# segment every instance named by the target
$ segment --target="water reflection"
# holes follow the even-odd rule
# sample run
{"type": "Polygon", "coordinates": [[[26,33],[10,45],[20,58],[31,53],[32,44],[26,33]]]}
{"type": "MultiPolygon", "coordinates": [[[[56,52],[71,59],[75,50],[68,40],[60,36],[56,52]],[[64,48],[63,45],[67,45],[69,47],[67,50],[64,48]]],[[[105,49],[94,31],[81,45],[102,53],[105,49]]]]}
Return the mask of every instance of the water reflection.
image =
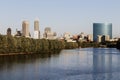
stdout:
{"type": "Polygon", "coordinates": [[[120,51],[114,48],[82,48],[80,49],[66,50],[62,50],[61,52],[45,53],[41,54],[27,55],[9,56],[4,56],[0,57],[0,80],[120,80],[120,60],[119,62],[120,56],[120,51]]]}
{"type": "Polygon", "coordinates": [[[112,57],[111,50],[105,50],[93,49],[93,79],[96,80],[111,80],[112,78],[112,57]],[[102,74],[104,73],[109,73],[107,74],[102,74]]]}
{"type": "Polygon", "coordinates": [[[58,56],[59,54],[59,52],[55,52],[51,53],[44,53],[40,54],[42,53],[38,54],[21,55],[7,56],[0,56],[0,80],[36,80],[40,78],[38,78],[40,75],[41,70],[40,66],[42,67],[43,65],[43,68],[45,64],[50,61],[51,56],[54,57],[54,56],[58,56]]]}

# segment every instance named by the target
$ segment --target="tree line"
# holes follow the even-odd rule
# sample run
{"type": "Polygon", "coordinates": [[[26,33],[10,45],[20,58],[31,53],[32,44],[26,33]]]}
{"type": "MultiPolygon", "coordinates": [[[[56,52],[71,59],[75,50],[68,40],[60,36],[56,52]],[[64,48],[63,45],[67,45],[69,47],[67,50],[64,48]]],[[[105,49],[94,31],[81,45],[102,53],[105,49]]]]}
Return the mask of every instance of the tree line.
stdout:
{"type": "MultiPolygon", "coordinates": [[[[100,45],[99,43],[91,42],[67,42],[63,40],[59,40],[55,39],[57,40],[40,39],[27,38],[23,37],[14,37],[10,35],[0,35],[0,54],[20,53],[35,53],[46,52],[55,51],[59,50],[59,51],[63,49],[71,49],[80,47],[84,48],[85,47],[99,47],[100,45]]],[[[120,39],[118,40],[116,45],[114,45],[115,46],[119,49],[120,49],[120,39]]],[[[113,48],[113,45],[114,44],[109,43],[110,45],[108,46],[111,46],[111,44],[113,48]]]]}
{"type": "Polygon", "coordinates": [[[78,47],[78,44],[76,43],[68,43],[64,41],[56,40],[40,39],[27,38],[23,37],[15,37],[8,35],[10,36],[6,35],[0,35],[0,53],[4,54],[13,53],[32,53],[47,52],[57,50],[67,49],[76,48],[78,47]]]}
{"type": "Polygon", "coordinates": [[[116,44],[117,49],[120,49],[120,38],[117,42],[117,46],[116,44]]]}

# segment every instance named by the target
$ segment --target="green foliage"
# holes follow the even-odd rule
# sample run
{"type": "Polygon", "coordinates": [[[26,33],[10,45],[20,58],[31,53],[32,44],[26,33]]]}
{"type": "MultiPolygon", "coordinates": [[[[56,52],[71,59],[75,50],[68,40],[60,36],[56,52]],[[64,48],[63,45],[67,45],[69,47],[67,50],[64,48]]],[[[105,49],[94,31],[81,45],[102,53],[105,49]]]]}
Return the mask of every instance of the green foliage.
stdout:
{"type": "Polygon", "coordinates": [[[10,53],[8,54],[15,53],[29,53],[27,54],[33,53],[48,52],[55,51],[59,51],[63,49],[69,49],[78,48],[79,46],[83,47],[98,46],[98,44],[94,43],[86,43],[82,42],[84,43],[78,42],[68,42],[57,40],[40,39],[27,38],[23,37],[14,37],[9,35],[9,36],[0,35],[0,53],[4,54],[8,53],[6,54],[10,53]]]}
{"type": "Polygon", "coordinates": [[[6,50],[8,50],[8,52],[14,52],[16,47],[15,45],[16,43],[15,39],[10,35],[5,37],[7,38],[7,48],[6,50]]]}
{"type": "Polygon", "coordinates": [[[116,48],[116,46],[117,42],[115,41],[106,41],[105,44],[107,47],[112,48],[116,48]]]}
{"type": "Polygon", "coordinates": [[[95,42],[78,42],[78,46],[83,48],[88,47],[99,47],[100,44],[95,42]]]}
{"type": "Polygon", "coordinates": [[[23,37],[13,37],[9,35],[9,36],[0,35],[0,53],[4,54],[2,53],[8,53],[6,54],[11,53],[33,53],[46,52],[46,51],[48,52],[58,50],[64,49],[65,48],[65,44],[64,41],[54,40],[40,39],[27,38],[23,37]]]}
{"type": "Polygon", "coordinates": [[[75,42],[66,42],[65,44],[65,48],[68,49],[78,48],[78,44],[75,42]]]}
{"type": "Polygon", "coordinates": [[[7,50],[7,37],[2,35],[0,35],[0,52],[3,53],[9,52],[7,50]]]}
{"type": "Polygon", "coordinates": [[[120,49],[120,39],[118,40],[116,45],[117,49],[120,49]]]}

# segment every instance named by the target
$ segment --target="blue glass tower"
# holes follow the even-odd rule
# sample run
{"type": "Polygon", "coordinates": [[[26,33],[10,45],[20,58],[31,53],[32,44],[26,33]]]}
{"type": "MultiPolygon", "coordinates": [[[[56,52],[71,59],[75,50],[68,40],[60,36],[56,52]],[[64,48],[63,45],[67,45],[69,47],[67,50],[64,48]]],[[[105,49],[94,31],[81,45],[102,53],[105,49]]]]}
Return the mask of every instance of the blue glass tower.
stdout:
{"type": "Polygon", "coordinates": [[[112,37],[112,23],[106,23],[108,24],[104,23],[93,23],[93,41],[97,41],[97,36],[100,35],[109,35],[111,39],[112,37]]]}

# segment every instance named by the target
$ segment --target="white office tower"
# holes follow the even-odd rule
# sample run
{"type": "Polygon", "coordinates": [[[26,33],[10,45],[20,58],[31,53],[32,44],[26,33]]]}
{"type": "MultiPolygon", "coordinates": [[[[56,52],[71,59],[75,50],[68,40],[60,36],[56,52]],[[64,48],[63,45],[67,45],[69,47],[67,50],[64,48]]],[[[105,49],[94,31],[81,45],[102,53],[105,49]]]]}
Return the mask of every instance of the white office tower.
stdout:
{"type": "Polygon", "coordinates": [[[34,23],[34,39],[40,39],[40,35],[39,26],[39,20],[35,20],[34,23]]]}

